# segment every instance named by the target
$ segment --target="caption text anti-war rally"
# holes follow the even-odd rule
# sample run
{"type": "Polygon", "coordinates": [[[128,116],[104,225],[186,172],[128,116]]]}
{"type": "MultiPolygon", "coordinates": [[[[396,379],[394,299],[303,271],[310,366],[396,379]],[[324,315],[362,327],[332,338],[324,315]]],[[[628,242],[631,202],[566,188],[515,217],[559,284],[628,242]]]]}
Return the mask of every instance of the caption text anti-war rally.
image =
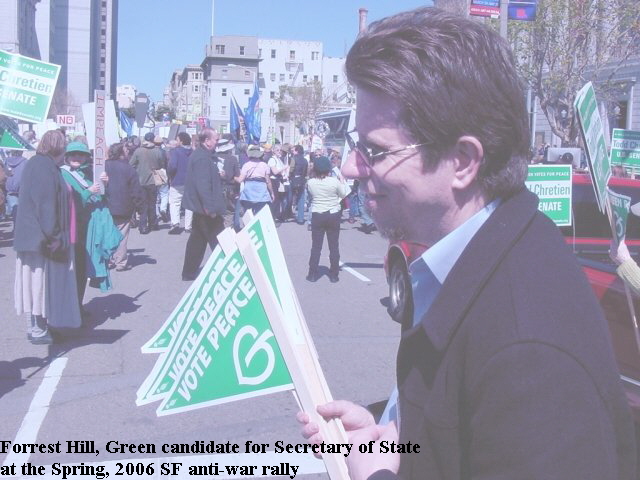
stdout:
{"type": "MultiPolygon", "coordinates": [[[[105,444],[104,451],[110,454],[155,454],[159,452],[166,454],[264,454],[272,448],[270,443],[256,443],[250,440],[245,442],[243,450],[238,443],[208,441],[199,441],[183,444],[162,444],[159,449],[152,443],[133,444],[116,441],[110,441],[105,444]]],[[[12,464],[0,466],[0,476],[29,475],[45,475],[60,476],[63,480],[78,475],[91,475],[99,479],[108,478],[110,474],[105,465],[84,464],[64,465],[60,463],[54,463],[48,467],[25,463],[21,465],[12,464]]],[[[207,465],[189,465],[189,475],[194,475],[287,476],[294,479],[300,467],[284,461],[276,465],[220,465],[214,462],[207,465]]],[[[47,443],[14,443],[0,439],[0,453],[37,454],[89,454],[100,455],[100,449],[96,448],[95,442],[90,440],[47,443]]],[[[169,476],[179,474],[182,466],[182,462],[164,462],[157,465],[152,461],[132,461],[115,462],[116,471],[110,473],[125,476],[150,476],[158,473],[169,476]]],[[[304,443],[294,444],[277,441],[273,445],[273,453],[298,454],[340,454],[347,457],[351,452],[355,444],[347,443],[334,444],[330,443],[310,444],[304,443]]],[[[412,443],[382,442],[358,445],[358,450],[362,453],[372,453],[376,451],[383,453],[419,453],[420,445],[412,443]]]]}

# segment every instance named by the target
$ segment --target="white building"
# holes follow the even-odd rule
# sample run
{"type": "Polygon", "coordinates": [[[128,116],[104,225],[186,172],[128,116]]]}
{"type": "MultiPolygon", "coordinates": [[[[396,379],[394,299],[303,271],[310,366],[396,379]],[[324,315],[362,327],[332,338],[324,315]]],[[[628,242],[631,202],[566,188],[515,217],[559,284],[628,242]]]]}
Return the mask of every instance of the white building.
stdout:
{"type": "Polygon", "coordinates": [[[202,63],[206,93],[204,114],[209,118],[212,126],[224,133],[229,131],[229,118],[231,94],[235,97],[241,109],[246,108],[250,97],[253,93],[255,81],[257,74],[260,93],[262,140],[280,139],[285,142],[292,142],[298,140],[292,124],[275,122],[281,86],[300,86],[317,82],[323,85],[324,104],[330,108],[344,108],[351,100],[343,70],[344,59],[324,57],[322,42],[278,39],[266,39],[249,36],[212,36],[206,49],[206,56],[202,63]]]}
{"type": "Polygon", "coordinates": [[[135,100],[136,92],[136,87],[132,85],[121,85],[117,87],[117,93],[116,100],[119,108],[130,108],[134,106],[135,100]]]}

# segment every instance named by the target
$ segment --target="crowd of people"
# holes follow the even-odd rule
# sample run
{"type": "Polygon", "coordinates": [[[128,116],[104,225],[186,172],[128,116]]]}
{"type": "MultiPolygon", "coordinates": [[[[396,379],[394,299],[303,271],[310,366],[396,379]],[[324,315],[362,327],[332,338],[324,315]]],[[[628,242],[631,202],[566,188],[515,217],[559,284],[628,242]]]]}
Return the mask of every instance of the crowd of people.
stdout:
{"type": "Polygon", "coordinates": [[[15,310],[26,317],[28,339],[35,344],[48,344],[55,340],[51,334],[80,326],[89,313],[82,305],[87,283],[107,291],[111,286],[109,270],[124,271],[131,269],[127,247],[131,228],[137,228],[142,236],[158,230],[161,222],[170,223],[169,235],[188,233],[181,279],[189,282],[197,278],[207,246],[215,247],[218,235],[226,225],[241,230],[243,212],[269,208],[277,224],[293,220],[311,231],[312,243],[307,280],[314,282],[319,278],[319,261],[325,234],[328,242],[330,263],[329,280],[338,282],[340,224],[343,210],[349,210],[349,223],[361,214],[364,232],[371,233],[372,222],[358,202],[357,184],[349,186],[339,170],[340,158],[337,152],[305,152],[301,145],[277,144],[248,145],[205,127],[194,137],[183,131],[169,142],[150,131],[142,139],[130,137],[110,146],[103,174],[97,179],[93,178],[92,153],[85,137],[67,138],[62,130],[48,131],[38,141],[30,130],[24,139],[35,146],[35,151],[10,150],[0,164],[0,211],[13,222],[16,254],[15,310]]]}

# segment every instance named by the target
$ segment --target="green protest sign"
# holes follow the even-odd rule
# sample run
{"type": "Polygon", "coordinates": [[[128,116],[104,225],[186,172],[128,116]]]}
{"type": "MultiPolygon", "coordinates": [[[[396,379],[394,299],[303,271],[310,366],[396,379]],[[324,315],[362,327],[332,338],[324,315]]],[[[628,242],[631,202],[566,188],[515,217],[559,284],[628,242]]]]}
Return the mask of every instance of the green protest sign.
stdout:
{"type": "Polygon", "coordinates": [[[635,173],[640,173],[640,132],[636,131],[620,129],[614,129],[612,134],[611,153],[611,165],[621,165],[635,173]]]}
{"type": "Polygon", "coordinates": [[[0,114],[35,123],[43,122],[46,118],[53,96],[60,69],[60,66],[0,50],[0,114]]]}
{"type": "Polygon", "coordinates": [[[164,351],[170,347],[172,340],[176,338],[182,327],[195,298],[194,292],[201,291],[203,282],[208,277],[211,272],[219,273],[223,263],[224,255],[219,246],[215,248],[202,270],[205,274],[200,275],[190,286],[187,291],[159,330],[146,344],[140,348],[143,353],[158,353],[164,351]]]}
{"type": "Polygon", "coordinates": [[[537,195],[540,200],[538,208],[559,226],[567,226],[572,224],[572,169],[571,165],[529,165],[528,170],[528,175],[525,183],[528,189],[537,195]]]}
{"type": "Polygon", "coordinates": [[[621,243],[626,233],[627,220],[631,203],[631,198],[627,196],[619,194],[609,189],[607,189],[610,204],[613,217],[613,223],[615,227],[614,233],[616,238],[616,243],[621,243]]]}
{"type": "Polygon", "coordinates": [[[202,329],[192,328],[186,335],[187,343],[194,346],[184,358],[177,357],[177,364],[184,362],[184,368],[176,368],[176,363],[166,374],[172,378],[172,387],[157,410],[157,415],[164,415],[293,388],[292,381],[252,278],[239,251],[229,257],[228,265],[221,275],[228,282],[224,291],[220,290],[214,298],[215,306],[203,314],[197,313],[198,318],[209,318],[202,329]]]}
{"type": "Polygon", "coordinates": [[[606,189],[611,173],[610,162],[606,149],[604,128],[598,108],[594,90],[591,82],[589,82],[577,93],[574,106],[576,110],[583,137],[586,147],[587,158],[599,208],[603,213],[605,208],[606,189]]]}

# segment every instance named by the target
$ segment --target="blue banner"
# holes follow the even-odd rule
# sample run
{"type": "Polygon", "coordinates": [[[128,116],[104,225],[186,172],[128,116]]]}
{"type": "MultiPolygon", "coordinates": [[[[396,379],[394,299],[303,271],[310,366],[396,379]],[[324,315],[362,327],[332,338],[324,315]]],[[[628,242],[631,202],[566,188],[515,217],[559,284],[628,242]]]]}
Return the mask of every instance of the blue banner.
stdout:
{"type": "Polygon", "coordinates": [[[230,103],[230,132],[234,141],[245,140],[245,133],[246,135],[245,124],[246,124],[244,115],[235,98],[232,94],[231,96],[230,103]]]}
{"type": "Polygon", "coordinates": [[[245,112],[245,122],[247,134],[247,141],[251,144],[259,144],[261,135],[261,114],[259,102],[260,98],[258,83],[256,78],[253,94],[249,100],[249,104],[245,112]]]}
{"type": "Polygon", "coordinates": [[[508,20],[535,21],[536,17],[536,13],[537,1],[513,1],[508,3],[508,20]]]}
{"type": "Polygon", "coordinates": [[[122,128],[126,133],[128,137],[132,136],[132,131],[133,123],[131,119],[121,110],[119,112],[119,120],[122,128]]]}

